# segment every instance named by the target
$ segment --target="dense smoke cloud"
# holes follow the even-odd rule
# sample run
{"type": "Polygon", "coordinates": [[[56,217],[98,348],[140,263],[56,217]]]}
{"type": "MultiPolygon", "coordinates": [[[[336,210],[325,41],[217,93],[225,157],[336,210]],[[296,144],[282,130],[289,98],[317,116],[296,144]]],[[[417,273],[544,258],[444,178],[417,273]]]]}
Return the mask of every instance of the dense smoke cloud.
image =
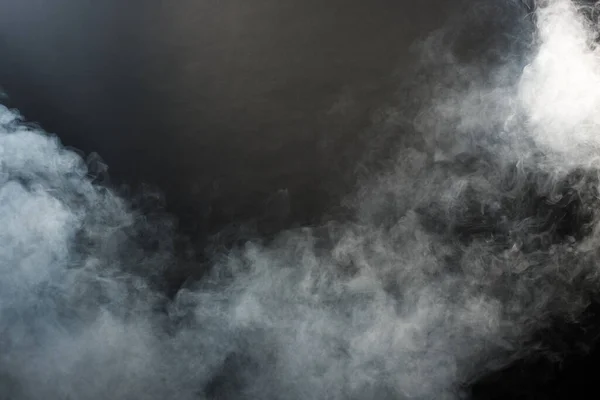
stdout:
{"type": "MultiPolygon", "coordinates": [[[[598,288],[597,257],[598,151],[600,66],[595,27],[580,12],[578,4],[565,0],[542,2],[533,18],[537,28],[534,37],[515,38],[529,49],[527,54],[509,54],[484,67],[461,59],[435,37],[424,44],[425,63],[434,69],[435,80],[410,93],[420,99],[415,103],[401,103],[384,123],[401,132],[403,144],[386,170],[366,179],[351,201],[353,219],[281,233],[267,244],[258,241],[215,255],[208,275],[181,290],[172,300],[164,297],[153,282],[176,261],[173,252],[174,227],[168,217],[144,217],[111,191],[95,183],[86,163],[54,138],[22,122],[15,112],[0,108],[0,347],[0,392],[9,399],[203,399],[366,399],[452,399],[462,396],[465,383],[537,348],[531,335],[557,318],[576,320],[598,288]]],[[[484,8],[507,9],[514,5],[482,2],[484,8]]]]}

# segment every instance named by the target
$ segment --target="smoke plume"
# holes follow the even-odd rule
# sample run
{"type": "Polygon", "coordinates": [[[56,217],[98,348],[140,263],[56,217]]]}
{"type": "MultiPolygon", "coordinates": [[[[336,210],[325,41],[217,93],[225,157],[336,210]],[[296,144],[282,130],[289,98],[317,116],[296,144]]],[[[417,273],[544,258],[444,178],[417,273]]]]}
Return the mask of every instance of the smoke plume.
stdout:
{"type": "MultiPolygon", "coordinates": [[[[492,43],[474,61],[462,52],[446,28],[420,44],[427,79],[419,81],[379,124],[378,129],[398,136],[400,144],[383,169],[366,176],[347,206],[354,217],[281,233],[273,241],[251,241],[243,246],[213,254],[211,268],[203,278],[182,288],[173,299],[165,297],[155,283],[177,260],[174,254],[175,225],[168,217],[145,215],[93,178],[94,173],[79,155],[63,147],[56,138],[24,123],[15,111],[0,108],[0,397],[8,399],[454,399],[463,397],[465,383],[539,349],[533,335],[556,319],[576,321],[598,289],[598,183],[600,167],[600,56],[593,7],[566,0],[541,1],[530,17],[511,25],[535,24],[535,30],[515,29],[503,45],[492,43]]],[[[511,2],[479,1],[474,15],[485,9],[497,22],[518,6],[511,2]]]]}

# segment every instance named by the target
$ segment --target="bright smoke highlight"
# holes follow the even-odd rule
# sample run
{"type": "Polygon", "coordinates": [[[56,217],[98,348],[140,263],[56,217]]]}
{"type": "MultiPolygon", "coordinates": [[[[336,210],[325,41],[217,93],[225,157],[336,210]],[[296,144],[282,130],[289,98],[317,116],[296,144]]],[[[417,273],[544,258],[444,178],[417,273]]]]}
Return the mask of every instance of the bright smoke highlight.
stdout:
{"type": "MultiPolygon", "coordinates": [[[[537,37],[522,77],[513,76],[516,61],[504,62],[485,75],[436,48],[426,50],[451,66],[425,99],[406,136],[411,145],[399,150],[392,167],[363,184],[354,199],[355,219],[282,233],[270,244],[253,243],[216,256],[209,275],[179,292],[174,300],[165,299],[151,282],[175,261],[172,249],[173,233],[168,219],[147,220],[111,191],[93,184],[83,161],[46,134],[23,124],[12,110],[0,109],[0,330],[0,391],[12,399],[197,399],[208,398],[233,399],[453,399],[461,396],[463,384],[534,349],[532,334],[555,318],[576,320],[598,288],[598,159],[600,66],[595,28],[572,1],[545,1],[536,12],[537,37]]],[[[397,114],[411,112],[400,104],[397,114]]]]}

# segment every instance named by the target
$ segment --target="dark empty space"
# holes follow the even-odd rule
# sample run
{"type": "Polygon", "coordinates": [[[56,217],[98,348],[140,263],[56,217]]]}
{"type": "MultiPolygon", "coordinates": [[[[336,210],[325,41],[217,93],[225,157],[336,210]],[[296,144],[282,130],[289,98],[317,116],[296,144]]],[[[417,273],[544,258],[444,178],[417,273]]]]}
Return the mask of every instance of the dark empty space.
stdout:
{"type": "Polygon", "coordinates": [[[284,224],[316,220],[353,184],[353,169],[365,146],[361,135],[370,124],[371,117],[391,96],[402,80],[403,72],[415,60],[410,45],[441,24],[451,4],[434,0],[418,2],[383,0],[321,1],[275,0],[240,1],[186,0],[180,1],[84,2],[69,0],[5,2],[0,20],[1,53],[0,80],[14,105],[29,119],[60,135],[66,145],[99,153],[109,167],[113,181],[135,185],[141,183],[156,185],[166,194],[169,209],[176,212],[188,233],[214,232],[224,224],[268,214],[270,198],[285,191],[290,212],[277,218],[284,224]]]}

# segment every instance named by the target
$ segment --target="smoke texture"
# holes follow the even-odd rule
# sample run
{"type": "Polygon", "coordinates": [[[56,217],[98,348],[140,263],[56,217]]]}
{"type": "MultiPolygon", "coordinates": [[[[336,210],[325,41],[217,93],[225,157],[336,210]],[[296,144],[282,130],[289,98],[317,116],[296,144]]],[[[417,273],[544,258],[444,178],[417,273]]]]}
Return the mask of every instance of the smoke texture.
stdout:
{"type": "Polygon", "coordinates": [[[546,0],[524,14],[520,3],[479,0],[467,12],[417,46],[423,57],[411,88],[399,91],[398,102],[376,122],[372,153],[390,141],[395,142],[393,156],[365,173],[355,194],[344,204],[352,217],[279,233],[273,240],[253,240],[232,249],[213,251],[209,272],[168,298],[159,286],[160,277],[179,262],[175,253],[175,221],[160,213],[146,214],[98,180],[106,168],[95,156],[87,164],[78,154],[63,147],[56,138],[27,123],[14,111],[0,108],[0,397],[10,399],[455,399],[468,396],[467,386],[482,375],[543,349],[534,335],[556,320],[577,321],[598,291],[598,195],[600,134],[600,63],[594,6],[563,0],[546,0]],[[488,19],[503,29],[504,37],[488,40],[476,56],[460,47],[470,23],[488,19]]]}

